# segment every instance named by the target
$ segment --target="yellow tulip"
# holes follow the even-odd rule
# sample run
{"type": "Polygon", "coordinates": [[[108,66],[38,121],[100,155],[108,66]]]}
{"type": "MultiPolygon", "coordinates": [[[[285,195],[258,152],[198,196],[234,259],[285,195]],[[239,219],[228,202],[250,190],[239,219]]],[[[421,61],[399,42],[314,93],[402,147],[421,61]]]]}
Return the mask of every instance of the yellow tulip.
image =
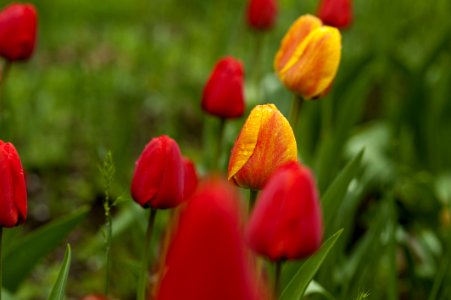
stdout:
{"type": "Polygon", "coordinates": [[[274,67],[282,83],[289,89],[296,94],[306,99],[318,98],[326,94],[329,90],[333,82],[337,72],[341,55],[341,36],[339,30],[333,27],[327,26],[323,26],[321,20],[311,15],[305,15],[297,19],[290,28],[283,39],[279,50],[274,61],[274,67]]]}
{"type": "Polygon", "coordinates": [[[289,123],[274,104],[267,104],[265,105],[257,105],[251,112],[248,118],[244,124],[232,150],[228,168],[228,179],[239,186],[256,190],[263,188],[272,172],[282,165],[290,161],[297,161],[297,147],[295,137],[292,129],[289,123]]]}

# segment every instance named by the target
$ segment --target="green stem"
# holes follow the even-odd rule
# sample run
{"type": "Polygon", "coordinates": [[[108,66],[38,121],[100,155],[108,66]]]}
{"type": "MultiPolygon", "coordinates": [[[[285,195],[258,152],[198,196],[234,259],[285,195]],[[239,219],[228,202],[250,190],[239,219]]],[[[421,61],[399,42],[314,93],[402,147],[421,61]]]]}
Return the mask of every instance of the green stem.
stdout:
{"type": "Polygon", "coordinates": [[[258,191],[256,190],[250,189],[249,192],[249,213],[252,212],[253,208],[254,208],[257,197],[258,191]]]}
{"type": "Polygon", "coordinates": [[[146,300],[146,291],[148,283],[148,267],[150,259],[150,244],[151,240],[157,212],[157,210],[153,208],[150,208],[150,212],[148,224],[145,239],[142,267],[138,284],[137,297],[138,300],[146,300]]]}
{"type": "Polygon", "coordinates": [[[221,163],[221,152],[223,145],[224,135],[225,131],[226,119],[222,118],[220,118],[220,122],[218,131],[218,135],[215,161],[216,161],[215,169],[220,172],[222,168],[221,163]]]}
{"type": "Polygon", "coordinates": [[[12,61],[11,63],[8,59],[4,65],[1,75],[0,80],[0,112],[1,110],[1,99],[3,86],[5,85],[5,82],[10,72],[12,65],[12,61]]]}
{"type": "Polygon", "coordinates": [[[3,288],[2,279],[2,241],[3,231],[3,227],[0,226],[0,300],[2,299],[2,292],[3,288]]]}
{"type": "Polygon", "coordinates": [[[105,295],[108,299],[109,289],[110,276],[111,262],[111,253],[112,233],[112,218],[110,213],[108,213],[106,217],[106,229],[107,233],[106,240],[106,248],[105,253],[106,251],[106,259],[105,290],[105,295]]]}
{"type": "Polygon", "coordinates": [[[274,289],[275,299],[277,299],[279,294],[280,282],[282,265],[283,261],[281,260],[279,260],[275,262],[275,266],[274,285],[274,289]]]}
{"type": "Polygon", "coordinates": [[[290,113],[290,123],[292,127],[294,132],[296,132],[296,130],[302,105],[304,101],[304,100],[302,97],[295,95],[292,102],[292,105],[290,113]]]}

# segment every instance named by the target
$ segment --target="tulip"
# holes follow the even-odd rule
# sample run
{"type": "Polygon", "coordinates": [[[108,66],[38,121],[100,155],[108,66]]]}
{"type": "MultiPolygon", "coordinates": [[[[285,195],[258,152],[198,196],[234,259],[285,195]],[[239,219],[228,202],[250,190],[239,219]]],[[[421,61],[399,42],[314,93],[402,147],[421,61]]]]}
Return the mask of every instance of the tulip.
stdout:
{"type": "Polygon", "coordinates": [[[239,300],[258,299],[256,284],[251,275],[250,265],[247,259],[243,236],[241,219],[242,211],[237,191],[226,182],[216,179],[212,179],[201,184],[182,211],[174,237],[171,243],[165,260],[163,276],[160,280],[155,299],[162,300],[184,299],[189,300],[239,300]]]}
{"type": "Polygon", "coordinates": [[[243,82],[244,72],[243,66],[241,62],[229,56],[222,59],[216,64],[212,73],[204,88],[202,100],[202,107],[204,111],[210,114],[224,119],[231,118],[237,118],[242,116],[245,107],[244,102],[243,82]]]}
{"type": "Polygon", "coordinates": [[[306,99],[315,99],[325,95],[329,91],[338,69],[341,53],[341,35],[337,28],[327,26],[323,26],[321,20],[311,15],[306,15],[297,19],[290,28],[283,39],[274,61],[274,67],[278,76],[284,85],[294,93],[306,99]]]}
{"type": "Polygon", "coordinates": [[[161,209],[176,207],[183,199],[184,172],[180,150],[176,142],[167,136],[164,135],[159,137],[152,139],[146,146],[140,157],[137,161],[131,187],[131,192],[133,199],[143,207],[149,207],[161,209]]]}
{"type": "Polygon", "coordinates": [[[26,60],[30,58],[35,48],[37,25],[37,14],[35,8],[32,4],[20,4],[14,3],[3,9],[0,13],[0,55],[9,61],[26,60]]]}
{"type": "Polygon", "coordinates": [[[339,28],[345,28],[349,26],[352,21],[352,7],[351,0],[323,0],[320,4],[318,12],[318,16],[323,22],[325,24],[339,28]]]}
{"type": "Polygon", "coordinates": [[[251,112],[248,118],[244,124],[232,150],[228,168],[228,179],[239,186],[255,190],[262,189],[269,177],[273,172],[278,167],[288,162],[297,160],[297,147],[294,133],[287,120],[273,104],[268,104],[264,105],[257,105],[251,112]]]}
{"type": "Polygon", "coordinates": [[[184,172],[184,192],[183,199],[188,199],[194,192],[197,186],[198,182],[198,178],[195,166],[193,162],[187,158],[183,158],[184,172]]]}
{"type": "Polygon", "coordinates": [[[4,142],[0,140],[0,227],[13,227],[25,222],[27,215],[27,193],[24,173],[20,159],[20,158],[13,144],[4,142]]]}
{"type": "Polygon", "coordinates": [[[246,229],[246,240],[251,249],[260,254],[265,256],[274,261],[301,259],[311,255],[319,248],[322,240],[322,218],[317,189],[311,172],[305,167],[296,162],[290,162],[277,170],[272,176],[258,198],[246,229]]]}
{"type": "Polygon", "coordinates": [[[264,31],[264,30],[268,30],[272,28],[275,22],[277,14],[277,5],[276,0],[249,0],[247,8],[247,23],[252,29],[264,31]]]}

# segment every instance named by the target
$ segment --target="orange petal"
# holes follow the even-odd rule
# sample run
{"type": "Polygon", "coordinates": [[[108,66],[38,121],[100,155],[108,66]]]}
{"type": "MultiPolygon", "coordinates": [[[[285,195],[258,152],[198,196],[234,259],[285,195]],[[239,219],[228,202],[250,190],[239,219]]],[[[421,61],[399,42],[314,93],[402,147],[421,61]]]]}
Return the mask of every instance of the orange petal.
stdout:
{"type": "Polygon", "coordinates": [[[295,52],[279,74],[280,78],[288,88],[297,94],[309,99],[316,97],[323,93],[331,84],[335,77],[339,65],[341,54],[341,36],[339,30],[333,27],[323,26],[311,32],[297,48],[295,52]]]}
{"type": "Polygon", "coordinates": [[[305,15],[298,18],[291,26],[286,34],[283,39],[279,50],[276,55],[274,62],[274,69],[279,73],[285,65],[293,54],[300,43],[308,36],[310,32],[322,26],[322,23],[320,19],[314,16],[310,15],[305,15]]]}

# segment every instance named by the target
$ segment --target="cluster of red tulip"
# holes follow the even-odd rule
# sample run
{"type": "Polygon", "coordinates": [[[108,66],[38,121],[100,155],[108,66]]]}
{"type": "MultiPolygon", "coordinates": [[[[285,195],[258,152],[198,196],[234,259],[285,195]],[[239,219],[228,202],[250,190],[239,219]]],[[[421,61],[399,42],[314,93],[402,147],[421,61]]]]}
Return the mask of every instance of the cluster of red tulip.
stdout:
{"type": "MultiPolygon", "coordinates": [[[[145,147],[136,164],[131,187],[132,198],[144,208],[150,208],[149,228],[145,248],[147,253],[153,224],[158,209],[181,208],[176,227],[172,233],[172,240],[165,254],[160,278],[152,293],[146,291],[148,266],[145,257],[143,285],[138,288],[138,299],[144,299],[151,294],[156,299],[270,299],[274,296],[264,288],[267,279],[261,277],[253,256],[259,254],[279,264],[285,260],[302,259],[311,255],[321,246],[323,229],[319,197],[312,172],[298,160],[298,151],[294,132],[288,121],[274,104],[262,104],[252,109],[237,138],[230,155],[227,180],[220,177],[207,176],[199,181],[193,161],[183,157],[177,143],[167,136],[154,137],[145,147]],[[249,214],[245,214],[237,187],[251,189],[251,195],[259,194],[249,205],[249,214]]],[[[283,84],[297,96],[296,101],[321,98],[330,90],[340,62],[341,38],[338,29],[323,24],[341,27],[347,26],[351,20],[349,0],[325,0],[320,5],[319,18],[309,15],[303,16],[296,20],[286,34],[275,57],[274,69],[283,84]]],[[[240,61],[230,56],[219,60],[205,86],[201,103],[204,111],[223,120],[242,117],[245,109],[244,92],[244,67],[240,61]]],[[[0,227],[13,227],[25,221],[27,210],[26,188],[24,174],[19,157],[13,144],[0,141],[0,227]]],[[[8,62],[28,59],[32,54],[35,46],[37,19],[34,7],[28,4],[12,4],[0,12],[0,55],[8,62]]],[[[276,0],[250,0],[247,11],[247,23],[256,30],[268,30],[274,25],[277,9],[276,0]]],[[[103,299],[93,295],[86,299],[103,299]]]]}

